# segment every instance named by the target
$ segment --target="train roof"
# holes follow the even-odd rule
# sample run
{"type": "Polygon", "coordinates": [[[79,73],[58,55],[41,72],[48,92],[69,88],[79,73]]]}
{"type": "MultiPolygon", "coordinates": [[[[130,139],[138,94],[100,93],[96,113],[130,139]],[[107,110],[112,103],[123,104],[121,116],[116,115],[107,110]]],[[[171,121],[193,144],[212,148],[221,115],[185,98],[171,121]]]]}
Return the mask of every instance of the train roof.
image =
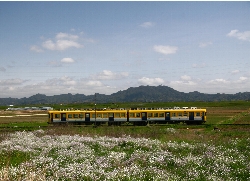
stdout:
{"type": "Polygon", "coordinates": [[[145,111],[150,112],[159,112],[164,111],[162,112],[173,111],[179,112],[188,111],[206,111],[206,109],[204,108],[186,108],[184,109],[181,108],[177,109],[126,109],[128,110],[124,109],[95,109],[97,110],[92,109],[86,110],[88,109],[80,110],[72,110],[68,109],[62,110],[51,110],[47,112],[77,112],[75,113],[80,112],[96,112],[94,111],[103,112],[124,112],[128,111],[135,112],[141,112],[145,111]]]}

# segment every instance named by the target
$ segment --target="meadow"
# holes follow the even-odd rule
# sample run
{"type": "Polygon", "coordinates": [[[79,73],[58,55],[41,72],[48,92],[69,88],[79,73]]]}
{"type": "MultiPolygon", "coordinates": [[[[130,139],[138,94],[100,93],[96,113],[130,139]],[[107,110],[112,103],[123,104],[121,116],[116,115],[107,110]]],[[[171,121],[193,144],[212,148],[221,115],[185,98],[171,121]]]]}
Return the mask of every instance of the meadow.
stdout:
{"type": "MultiPolygon", "coordinates": [[[[0,119],[0,180],[120,180],[221,180],[250,180],[250,104],[247,102],[221,102],[219,103],[208,103],[202,108],[207,108],[207,122],[202,125],[168,124],[164,125],[132,126],[99,126],[99,127],[80,125],[72,125],[56,126],[46,124],[47,116],[42,113],[21,112],[22,116],[12,116],[17,114],[13,112],[2,111],[0,119]]],[[[181,106],[188,103],[176,103],[176,106],[181,106]]],[[[201,103],[189,103],[197,105],[201,103]]]]}

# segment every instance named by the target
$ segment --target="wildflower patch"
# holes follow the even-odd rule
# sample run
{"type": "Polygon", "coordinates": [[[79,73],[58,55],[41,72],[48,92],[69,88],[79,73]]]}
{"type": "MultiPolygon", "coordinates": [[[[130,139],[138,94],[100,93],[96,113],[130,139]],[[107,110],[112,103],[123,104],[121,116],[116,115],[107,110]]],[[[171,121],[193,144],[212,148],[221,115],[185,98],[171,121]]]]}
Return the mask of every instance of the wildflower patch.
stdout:
{"type": "MultiPolygon", "coordinates": [[[[10,158],[1,163],[0,172],[0,180],[249,180],[250,176],[249,149],[250,139],[244,140],[232,140],[231,144],[227,146],[216,146],[211,144],[199,143],[175,142],[172,141],[164,142],[157,140],[142,138],[135,138],[125,135],[119,138],[109,137],[92,137],[76,135],[48,135],[42,130],[38,130],[31,132],[17,132],[9,135],[9,138],[0,143],[0,157],[5,157],[7,152],[14,153],[10,158]],[[25,158],[18,161],[14,161],[18,157],[25,158]]],[[[173,133],[176,131],[172,129],[167,131],[173,133]]]]}

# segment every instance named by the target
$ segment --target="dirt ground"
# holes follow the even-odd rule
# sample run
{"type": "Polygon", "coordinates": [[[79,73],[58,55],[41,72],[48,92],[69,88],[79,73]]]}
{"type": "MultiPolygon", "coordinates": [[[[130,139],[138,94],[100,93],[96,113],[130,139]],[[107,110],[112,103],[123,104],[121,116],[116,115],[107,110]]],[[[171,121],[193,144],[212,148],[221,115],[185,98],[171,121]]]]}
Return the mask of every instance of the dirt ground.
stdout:
{"type": "Polygon", "coordinates": [[[29,114],[47,114],[47,111],[45,110],[22,110],[12,111],[0,110],[0,115],[14,115],[29,114]]]}

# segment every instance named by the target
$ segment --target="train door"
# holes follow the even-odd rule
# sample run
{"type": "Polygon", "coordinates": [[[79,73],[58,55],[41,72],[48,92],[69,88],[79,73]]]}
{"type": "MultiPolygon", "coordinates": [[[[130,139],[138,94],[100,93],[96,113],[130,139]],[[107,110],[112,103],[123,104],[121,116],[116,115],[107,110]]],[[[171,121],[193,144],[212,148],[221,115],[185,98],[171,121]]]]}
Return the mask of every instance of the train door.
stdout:
{"type": "Polygon", "coordinates": [[[170,112],[165,112],[165,120],[170,120],[170,112]]]}
{"type": "Polygon", "coordinates": [[[114,121],[114,113],[108,113],[109,117],[109,121],[114,121]]]}
{"type": "Polygon", "coordinates": [[[61,113],[61,121],[66,121],[66,113],[61,113]]]}
{"type": "Polygon", "coordinates": [[[90,121],[90,113],[85,113],[85,121],[90,121]]]}
{"type": "Polygon", "coordinates": [[[53,123],[53,113],[51,113],[50,116],[50,122],[53,123]]]}
{"type": "Polygon", "coordinates": [[[142,119],[143,120],[147,120],[147,112],[143,112],[141,113],[142,119]]]}
{"type": "Polygon", "coordinates": [[[194,120],[194,112],[189,112],[189,120],[194,120]]]}
{"type": "Polygon", "coordinates": [[[205,121],[206,112],[202,112],[202,120],[205,121]]]}

